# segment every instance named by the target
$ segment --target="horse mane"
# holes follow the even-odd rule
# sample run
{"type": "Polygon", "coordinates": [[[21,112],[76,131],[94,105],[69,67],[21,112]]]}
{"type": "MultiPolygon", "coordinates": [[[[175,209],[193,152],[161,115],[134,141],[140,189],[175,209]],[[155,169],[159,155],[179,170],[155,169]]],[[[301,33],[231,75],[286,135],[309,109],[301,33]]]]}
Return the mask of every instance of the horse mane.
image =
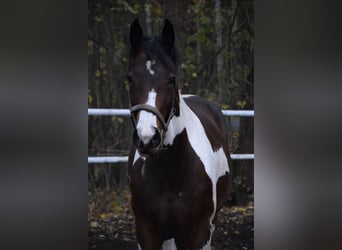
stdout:
{"type": "Polygon", "coordinates": [[[175,47],[168,53],[166,53],[162,45],[160,36],[155,36],[154,38],[148,37],[144,37],[144,50],[148,60],[152,60],[152,55],[155,55],[166,68],[166,69],[175,74],[176,74],[177,68],[177,55],[175,47]]]}

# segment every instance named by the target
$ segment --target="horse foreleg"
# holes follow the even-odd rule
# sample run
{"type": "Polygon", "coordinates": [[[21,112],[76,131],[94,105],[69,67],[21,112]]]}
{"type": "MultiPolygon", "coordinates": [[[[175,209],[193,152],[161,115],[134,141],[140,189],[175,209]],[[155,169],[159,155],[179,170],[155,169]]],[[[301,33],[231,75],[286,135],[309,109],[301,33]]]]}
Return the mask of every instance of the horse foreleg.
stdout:
{"type": "Polygon", "coordinates": [[[187,245],[187,249],[192,250],[210,250],[211,248],[211,237],[215,227],[213,224],[211,225],[207,222],[203,222],[198,228],[193,231],[191,237],[188,237],[187,245]]]}
{"type": "Polygon", "coordinates": [[[160,250],[162,245],[162,240],[161,242],[160,237],[157,230],[151,225],[151,223],[144,221],[145,222],[141,222],[137,223],[136,232],[139,250],[160,250]]]}

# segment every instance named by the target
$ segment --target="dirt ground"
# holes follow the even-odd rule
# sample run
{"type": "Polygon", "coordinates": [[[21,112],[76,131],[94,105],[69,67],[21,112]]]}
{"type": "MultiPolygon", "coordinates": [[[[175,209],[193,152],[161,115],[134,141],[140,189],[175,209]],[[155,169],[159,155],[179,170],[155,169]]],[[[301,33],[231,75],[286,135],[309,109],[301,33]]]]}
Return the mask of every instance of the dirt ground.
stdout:
{"type": "MultiPolygon", "coordinates": [[[[89,196],[89,206],[88,221],[89,225],[88,236],[88,250],[137,250],[135,233],[134,218],[129,203],[129,192],[125,191],[119,196],[112,194],[100,194],[89,196]]],[[[247,206],[242,207],[232,206],[227,206],[222,208],[219,214],[212,240],[212,250],[241,250],[254,249],[254,205],[251,201],[247,206]]]]}

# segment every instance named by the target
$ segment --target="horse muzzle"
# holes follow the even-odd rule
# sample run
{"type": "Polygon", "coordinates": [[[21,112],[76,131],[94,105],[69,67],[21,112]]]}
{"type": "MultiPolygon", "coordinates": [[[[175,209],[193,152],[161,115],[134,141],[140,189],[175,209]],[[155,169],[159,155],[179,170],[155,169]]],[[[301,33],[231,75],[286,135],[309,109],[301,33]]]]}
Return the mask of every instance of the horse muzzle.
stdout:
{"type": "Polygon", "coordinates": [[[133,143],[136,147],[140,154],[140,155],[145,156],[150,156],[157,153],[162,148],[163,140],[163,130],[160,130],[156,128],[151,128],[153,131],[152,135],[151,133],[150,133],[146,135],[141,130],[135,129],[134,130],[132,138],[133,143]]]}
{"type": "Polygon", "coordinates": [[[168,119],[165,121],[163,116],[156,108],[146,104],[139,104],[134,106],[130,108],[133,125],[135,128],[133,134],[133,143],[136,147],[141,155],[146,156],[152,155],[158,153],[163,147],[164,138],[170,121],[174,115],[175,111],[174,107],[172,106],[168,119]],[[141,128],[137,129],[137,122],[135,119],[135,113],[141,111],[146,111],[151,113],[155,115],[159,121],[161,128],[150,127],[146,128],[141,128]]]}

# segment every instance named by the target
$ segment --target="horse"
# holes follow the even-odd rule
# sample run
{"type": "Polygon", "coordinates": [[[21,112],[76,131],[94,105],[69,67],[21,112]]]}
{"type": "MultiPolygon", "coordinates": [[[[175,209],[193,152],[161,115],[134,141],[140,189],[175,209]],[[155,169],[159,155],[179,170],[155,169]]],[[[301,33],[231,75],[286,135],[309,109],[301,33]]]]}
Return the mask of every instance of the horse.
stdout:
{"type": "Polygon", "coordinates": [[[131,23],[129,36],[130,44],[130,57],[128,75],[131,118],[133,123],[132,146],[129,154],[128,169],[128,177],[131,194],[131,206],[134,213],[138,248],[144,250],[176,249],[181,250],[210,249],[211,237],[214,230],[217,213],[227,201],[231,188],[230,156],[228,151],[227,132],[224,116],[218,107],[206,100],[194,95],[181,95],[177,84],[177,60],[175,44],[175,33],[173,25],[170,20],[166,19],[160,35],[153,37],[145,36],[137,18],[131,23]]]}

